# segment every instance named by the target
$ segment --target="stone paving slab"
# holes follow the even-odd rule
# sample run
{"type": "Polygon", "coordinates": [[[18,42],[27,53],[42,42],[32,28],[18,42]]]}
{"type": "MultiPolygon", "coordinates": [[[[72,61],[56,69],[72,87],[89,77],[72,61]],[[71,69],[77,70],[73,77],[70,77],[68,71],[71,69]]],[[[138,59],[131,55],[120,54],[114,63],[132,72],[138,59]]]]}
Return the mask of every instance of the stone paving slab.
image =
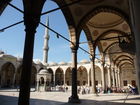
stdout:
{"type": "MultiPolygon", "coordinates": [[[[79,94],[79,99],[80,97],[81,103],[79,105],[140,105],[140,95],[129,95],[127,100],[126,100],[124,104],[124,99],[126,99],[126,95],[128,94],[116,94],[113,93],[109,94],[99,94],[99,96],[97,96],[93,94],[87,94],[83,95],[79,94]]],[[[77,104],[68,103],[68,99],[71,95],[71,93],[69,92],[31,92],[31,94],[30,105],[77,105],[77,104]]],[[[0,91],[0,105],[17,105],[18,99],[18,94],[20,94],[16,91],[0,91]]]]}

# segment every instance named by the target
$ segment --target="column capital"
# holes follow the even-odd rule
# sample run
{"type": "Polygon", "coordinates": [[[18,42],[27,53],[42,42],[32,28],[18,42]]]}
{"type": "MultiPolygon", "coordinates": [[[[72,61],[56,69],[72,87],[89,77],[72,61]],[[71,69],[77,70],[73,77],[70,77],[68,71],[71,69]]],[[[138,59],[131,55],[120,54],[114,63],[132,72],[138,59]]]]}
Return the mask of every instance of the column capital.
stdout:
{"type": "Polygon", "coordinates": [[[94,61],[95,59],[95,55],[93,54],[94,55],[90,55],[89,57],[91,61],[94,61]]]}
{"type": "Polygon", "coordinates": [[[31,32],[35,33],[36,32],[36,28],[37,28],[40,20],[40,16],[36,16],[35,14],[31,14],[27,13],[24,17],[24,21],[25,29],[26,32],[31,32]]]}
{"type": "Polygon", "coordinates": [[[79,45],[73,45],[70,47],[73,53],[77,52],[79,45]]]}
{"type": "Polygon", "coordinates": [[[42,1],[38,0],[29,2],[28,0],[23,0],[24,12],[24,24],[26,28],[25,31],[28,32],[28,31],[31,32],[35,32],[33,33],[37,32],[35,31],[38,26],[38,25],[40,21],[41,12],[44,4],[46,0],[40,0],[42,1]]]}
{"type": "Polygon", "coordinates": [[[105,57],[106,54],[103,52],[101,54],[102,57],[105,57]]]}
{"type": "Polygon", "coordinates": [[[105,62],[103,60],[101,63],[102,66],[105,66],[105,62]]]}

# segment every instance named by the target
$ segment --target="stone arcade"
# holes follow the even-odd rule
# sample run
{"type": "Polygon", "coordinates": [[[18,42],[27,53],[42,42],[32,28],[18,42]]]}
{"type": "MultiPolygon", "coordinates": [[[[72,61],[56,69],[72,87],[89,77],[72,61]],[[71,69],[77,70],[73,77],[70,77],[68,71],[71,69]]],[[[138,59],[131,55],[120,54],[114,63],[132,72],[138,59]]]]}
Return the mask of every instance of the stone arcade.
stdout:
{"type": "MultiPolygon", "coordinates": [[[[72,62],[70,67],[68,63],[60,63],[62,66],[55,64],[47,66],[48,70],[45,74],[51,72],[52,76],[51,82],[55,84],[66,84],[72,86],[72,93],[69,99],[69,102],[74,103],[79,103],[80,101],[77,92],[77,85],[85,85],[83,84],[91,85],[92,92],[95,93],[97,84],[101,84],[103,90],[106,90],[106,87],[120,87],[125,86],[128,84],[136,85],[140,93],[140,46],[139,48],[140,42],[139,30],[140,24],[140,13],[139,15],[140,7],[140,0],[52,0],[56,2],[62,11],[67,22],[70,34],[71,45],[70,45],[72,52],[72,62]],[[89,48],[90,55],[91,61],[85,64],[85,62],[81,65],[77,63],[77,52],[79,45],[80,34],[82,30],[85,32],[89,48]],[[98,46],[101,56],[101,62],[96,63],[95,55],[95,50],[98,46]],[[68,72],[72,76],[72,80],[69,80],[68,72]],[[96,72],[99,76],[100,73],[100,76],[96,77],[96,72]],[[81,78],[86,76],[87,74],[86,78],[81,78]]],[[[34,40],[36,29],[40,21],[41,12],[44,4],[46,0],[29,0],[23,0],[24,11],[19,11],[24,14],[24,21],[26,36],[24,52],[22,70],[18,65],[20,61],[17,58],[9,56],[13,61],[15,58],[15,62],[9,61],[9,59],[3,59],[9,55],[1,54],[1,71],[1,78],[0,76],[2,86],[10,86],[14,84],[16,80],[17,84],[16,76],[19,67],[22,71],[21,76],[20,90],[19,99],[19,105],[29,105],[30,91],[30,84],[35,84],[35,74],[39,73],[40,67],[45,65],[40,64],[32,63],[34,40]],[[13,80],[10,79],[14,76],[13,80]],[[37,68],[34,68],[36,64],[37,68]],[[31,83],[29,82],[31,78],[31,83]]],[[[2,14],[5,8],[11,0],[0,0],[0,14],[2,14]]]]}

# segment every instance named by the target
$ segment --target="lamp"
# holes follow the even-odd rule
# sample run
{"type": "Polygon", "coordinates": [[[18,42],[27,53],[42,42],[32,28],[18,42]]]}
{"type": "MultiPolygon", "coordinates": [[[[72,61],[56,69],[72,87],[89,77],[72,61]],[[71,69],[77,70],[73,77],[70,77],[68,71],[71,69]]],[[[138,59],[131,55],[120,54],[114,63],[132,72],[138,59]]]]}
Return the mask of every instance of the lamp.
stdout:
{"type": "Polygon", "coordinates": [[[127,37],[118,36],[119,44],[120,49],[121,47],[121,50],[127,53],[134,55],[135,53],[135,46],[134,37],[129,33],[128,32],[125,36],[127,37]]]}

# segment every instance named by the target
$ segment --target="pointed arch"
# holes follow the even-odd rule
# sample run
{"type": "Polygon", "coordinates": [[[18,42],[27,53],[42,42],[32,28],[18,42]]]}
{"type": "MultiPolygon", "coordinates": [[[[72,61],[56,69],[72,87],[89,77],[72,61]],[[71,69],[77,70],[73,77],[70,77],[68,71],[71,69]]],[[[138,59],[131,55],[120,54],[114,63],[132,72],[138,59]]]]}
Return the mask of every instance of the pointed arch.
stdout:
{"type": "Polygon", "coordinates": [[[84,15],[83,17],[80,21],[78,25],[78,29],[79,27],[81,30],[82,27],[81,26],[85,25],[90,19],[96,15],[101,12],[106,12],[115,14],[121,17],[126,21],[127,21],[128,25],[129,23],[130,25],[128,15],[118,8],[117,8],[110,6],[99,6],[95,8],[94,8],[91,10],[86,14],[85,13],[85,17],[84,15]]]}
{"type": "Polygon", "coordinates": [[[111,33],[116,33],[120,35],[128,37],[126,36],[128,36],[127,33],[124,32],[119,30],[113,29],[109,29],[111,30],[108,30],[99,35],[99,37],[97,37],[96,41],[95,39],[95,45],[97,45],[98,41],[102,40],[100,39],[107,35],[111,33]]]}
{"type": "Polygon", "coordinates": [[[54,83],[54,73],[52,69],[50,68],[47,69],[48,71],[51,75],[51,85],[55,84],[54,83]]]}
{"type": "Polygon", "coordinates": [[[107,47],[103,52],[103,53],[107,53],[105,52],[114,45],[119,44],[119,42],[114,42],[109,45],[107,47]]]}
{"type": "MultiPolygon", "coordinates": [[[[101,72],[101,68],[99,66],[95,65],[95,83],[97,86],[101,86],[102,82],[101,79],[102,81],[101,72]]],[[[90,81],[90,85],[92,85],[91,82],[91,70],[90,68],[89,74],[90,78],[89,76],[90,81]]]]}
{"type": "Polygon", "coordinates": [[[69,67],[66,69],[65,76],[66,85],[71,86],[72,84],[72,79],[71,81],[72,75],[72,69],[73,68],[69,67]]]}
{"type": "Polygon", "coordinates": [[[122,55],[118,56],[114,61],[114,64],[116,64],[117,60],[122,57],[124,57],[129,58],[133,63],[133,60],[130,56],[126,55],[122,55]]]}
{"type": "Polygon", "coordinates": [[[132,59],[120,59],[122,60],[118,60],[120,61],[115,64],[118,66],[124,61],[126,61],[124,62],[128,61],[132,64],[134,63],[130,60],[132,59]]]}
{"type": "Polygon", "coordinates": [[[59,68],[56,69],[55,74],[55,85],[63,85],[64,83],[64,74],[63,69],[59,67],[59,68]]]}
{"type": "Polygon", "coordinates": [[[1,76],[1,83],[2,87],[10,87],[14,85],[14,81],[15,71],[15,66],[10,62],[6,62],[6,63],[2,65],[1,76]]]}
{"type": "Polygon", "coordinates": [[[31,86],[34,86],[35,88],[37,77],[37,70],[35,66],[32,66],[31,79],[31,86]]]}
{"type": "Polygon", "coordinates": [[[80,86],[87,85],[88,81],[88,74],[87,70],[84,66],[80,66],[79,68],[78,66],[77,73],[77,84],[80,86]]]}
{"type": "MultiPolygon", "coordinates": [[[[35,87],[36,83],[37,74],[37,70],[35,66],[32,66],[31,79],[31,86],[35,87]]],[[[16,86],[19,86],[20,84],[21,75],[22,71],[22,65],[19,65],[17,69],[17,70],[15,78],[16,86]]]]}
{"type": "Polygon", "coordinates": [[[130,62],[125,62],[119,65],[120,70],[122,66],[126,64],[128,64],[132,66],[134,65],[130,62]]]}

